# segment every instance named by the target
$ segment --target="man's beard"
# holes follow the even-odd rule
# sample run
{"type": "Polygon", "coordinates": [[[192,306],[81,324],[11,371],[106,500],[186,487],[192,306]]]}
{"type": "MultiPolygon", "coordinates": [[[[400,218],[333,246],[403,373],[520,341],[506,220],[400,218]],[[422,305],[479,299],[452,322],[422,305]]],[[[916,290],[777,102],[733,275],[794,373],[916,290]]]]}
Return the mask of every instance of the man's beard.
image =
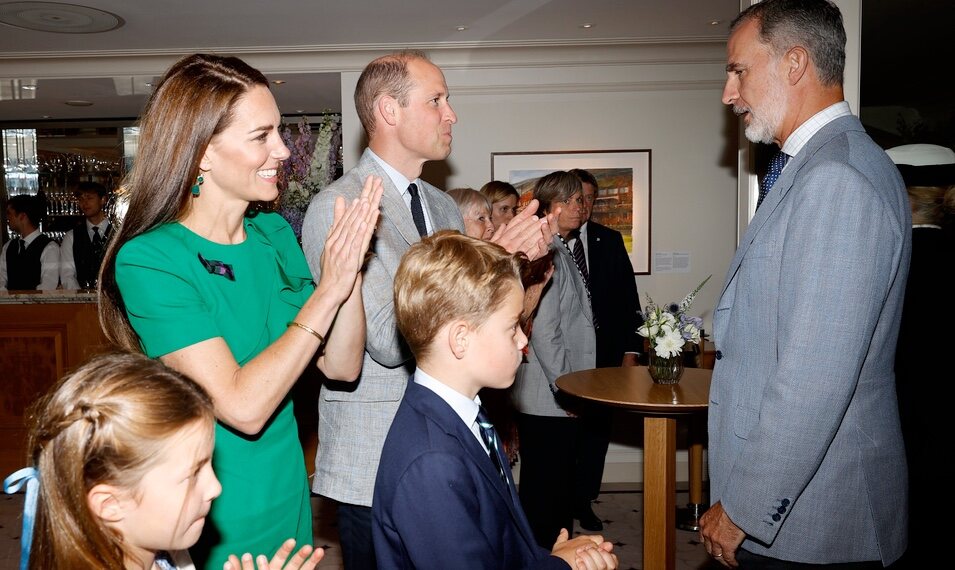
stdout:
{"type": "Polygon", "coordinates": [[[749,123],[745,129],[745,137],[752,142],[770,144],[774,142],[778,130],[785,116],[788,99],[784,86],[780,79],[774,71],[769,80],[770,89],[759,109],[749,108],[749,123]]]}

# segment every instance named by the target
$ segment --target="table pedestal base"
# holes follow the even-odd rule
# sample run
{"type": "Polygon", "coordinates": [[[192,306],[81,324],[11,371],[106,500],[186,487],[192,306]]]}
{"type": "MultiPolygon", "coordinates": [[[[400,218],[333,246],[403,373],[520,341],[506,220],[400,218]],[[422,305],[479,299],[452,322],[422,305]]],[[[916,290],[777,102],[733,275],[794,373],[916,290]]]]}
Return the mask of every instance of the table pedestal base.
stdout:
{"type": "Polygon", "coordinates": [[[706,510],[706,506],[702,504],[690,503],[685,507],[677,509],[676,520],[677,518],[677,528],[687,531],[699,531],[699,519],[706,510]]]}
{"type": "MultiPolygon", "coordinates": [[[[677,516],[677,528],[688,531],[698,531],[700,518],[707,508],[703,503],[702,482],[702,469],[703,447],[702,443],[692,443],[689,448],[688,458],[689,462],[688,468],[689,484],[689,502],[685,508],[678,509],[677,516]]],[[[698,415],[690,420],[691,437],[698,437],[702,428],[698,415]]]]}
{"type": "Polygon", "coordinates": [[[643,570],[675,570],[675,477],[676,463],[675,458],[676,420],[668,417],[647,416],[644,420],[644,537],[643,570]]]}

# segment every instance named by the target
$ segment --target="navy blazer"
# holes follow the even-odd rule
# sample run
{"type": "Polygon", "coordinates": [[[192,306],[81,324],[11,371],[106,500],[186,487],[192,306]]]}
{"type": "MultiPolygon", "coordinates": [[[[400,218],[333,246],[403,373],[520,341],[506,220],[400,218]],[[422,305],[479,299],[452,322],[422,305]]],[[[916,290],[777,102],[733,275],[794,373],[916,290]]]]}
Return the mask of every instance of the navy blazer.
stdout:
{"type": "Polygon", "coordinates": [[[644,339],[635,332],[643,323],[639,297],[632,265],[620,232],[590,220],[587,224],[588,267],[593,311],[599,326],[596,332],[596,367],[617,367],[621,365],[625,352],[643,352],[644,339]]]}
{"type": "Polygon", "coordinates": [[[537,545],[522,509],[516,502],[516,492],[504,483],[496,467],[475,436],[449,405],[431,390],[410,381],[385,442],[376,479],[372,509],[374,546],[379,568],[493,569],[541,568],[566,570],[569,565],[537,545]]]}

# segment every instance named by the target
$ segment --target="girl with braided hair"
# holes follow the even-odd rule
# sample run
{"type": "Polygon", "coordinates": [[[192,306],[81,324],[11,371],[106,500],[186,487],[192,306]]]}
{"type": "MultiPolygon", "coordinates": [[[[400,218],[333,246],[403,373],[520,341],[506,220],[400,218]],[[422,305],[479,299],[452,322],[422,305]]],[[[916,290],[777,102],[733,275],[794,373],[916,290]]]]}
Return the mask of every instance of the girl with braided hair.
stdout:
{"type": "MultiPolygon", "coordinates": [[[[75,569],[142,570],[193,569],[186,549],[198,540],[213,499],[222,491],[211,465],[215,418],[211,398],[201,386],[158,361],[137,354],[118,353],[97,356],[63,379],[31,406],[27,414],[29,430],[28,450],[31,466],[8,478],[4,489],[13,493],[24,481],[27,485],[21,570],[75,569]]],[[[270,562],[262,555],[253,563],[252,556],[230,557],[226,567],[235,570],[265,570],[282,568],[294,549],[294,540],[288,540],[270,562]]],[[[324,553],[305,545],[285,567],[297,570],[313,570],[324,553]]]]}

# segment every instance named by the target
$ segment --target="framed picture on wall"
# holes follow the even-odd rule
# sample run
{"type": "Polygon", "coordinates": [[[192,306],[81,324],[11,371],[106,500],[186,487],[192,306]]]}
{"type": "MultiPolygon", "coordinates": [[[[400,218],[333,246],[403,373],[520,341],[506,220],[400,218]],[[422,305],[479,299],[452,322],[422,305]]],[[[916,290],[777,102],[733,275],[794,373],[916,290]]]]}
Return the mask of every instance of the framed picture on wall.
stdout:
{"type": "Polygon", "coordinates": [[[530,152],[496,152],[491,154],[491,179],[506,181],[516,187],[521,196],[520,205],[530,202],[533,189],[538,179],[556,170],[585,169],[592,173],[598,182],[598,190],[591,220],[616,230],[622,234],[635,274],[650,275],[650,211],[651,151],[647,149],[635,150],[552,151],[530,152]]]}

